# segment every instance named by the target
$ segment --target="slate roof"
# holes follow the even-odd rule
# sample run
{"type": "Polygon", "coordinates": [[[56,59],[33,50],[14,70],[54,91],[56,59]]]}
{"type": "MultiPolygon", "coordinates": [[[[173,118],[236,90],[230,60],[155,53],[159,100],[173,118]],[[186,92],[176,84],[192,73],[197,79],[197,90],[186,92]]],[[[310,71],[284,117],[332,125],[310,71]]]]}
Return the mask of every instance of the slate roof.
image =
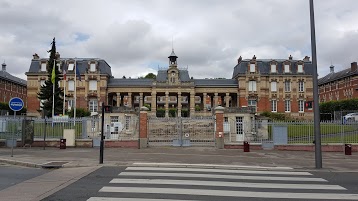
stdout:
{"type": "MultiPolygon", "coordinates": [[[[180,80],[183,82],[186,82],[191,81],[189,75],[188,70],[178,69],[179,71],[180,80]]],[[[167,80],[167,70],[158,70],[158,75],[157,73],[156,81],[161,82],[166,82],[167,80]]]]}
{"type": "MultiPolygon", "coordinates": [[[[106,74],[110,76],[111,78],[112,74],[111,72],[111,68],[109,65],[105,60],[96,58],[76,58],[76,66],[78,67],[80,74],[85,74],[87,67],[87,63],[90,61],[96,60],[98,62],[99,68],[101,74],[106,74]]],[[[41,69],[40,62],[44,60],[49,60],[47,59],[33,59],[30,66],[29,71],[25,74],[37,73],[42,71],[40,71],[41,69]]],[[[64,61],[67,61],[74,60],[74,58],[61,58],[62,64],[61,69],[65,69],[69,75],[73,73],[67,71],[67,66],[64,61]]]]}
{"type": "Polygon", "coordinates": [[[328,83],[339,80],[343,78],[350,77],[356,75],[358,75],[358,71],[351,71],[351,68],[349,68],[338,72],[330,73],[323,77],[318,79],[318,85],[322,85],[328,83]]]}
{"type": "Polygon", "coordinates": [[[20,78],[14,76],[5,71],[0,71],[0,79],[6,80],[17,84],[23,86],[27,86],[27,81],[24,80],[20,78]]]}
{"type": "MultiPolygon", "coordinates": [[[[234,69],[232,77],[233,79],[238,77],[239,75],[248,73],[247,72],[248,64],[251,60],[249,59],[245,59],[247,60],[243,60],[238,64],[234,67],[234,69]]],[[[270,74],[270,64],[273,59],[257,59],[256,61],[260,74],[270,74]]],[[[286,74],[284,72],[284,67],[283,62],[287,61],[291,61],[291,66],[296,66],[297,61],[298,62],[302,60],[293,60],[279,59],[275,59],[273,60],[277,62],[277,73],[273,73],[275,74],[282,75],[286,74]]],[[[298,73],[300,74],[309,75],[313,75],[313,66],[311,61],[304,61],[304,73],[298,73]]],[[[289,74],[298,74],[297,72],[297,68],[291,68],[291,73],[289,74]]]]}
{"type": "Polygon", "coordinates": [[[155,80],[151,79],[131,79],[125,78],[127,79],[119,78],[110,78],[108,82],[108,87],[112,86],[116,86],[116,87],[120,86],[127,87],[133,86],[135,87],[139,86],[144,87],[151,87],[152,83],[155,80]]]}
{"type": "Polygon", "coordinates": [[[235,79],[194,79],[194,85],[200,87],[200,86],[217,87],[237,87],[238,85],[237,80],[235,79]]]}

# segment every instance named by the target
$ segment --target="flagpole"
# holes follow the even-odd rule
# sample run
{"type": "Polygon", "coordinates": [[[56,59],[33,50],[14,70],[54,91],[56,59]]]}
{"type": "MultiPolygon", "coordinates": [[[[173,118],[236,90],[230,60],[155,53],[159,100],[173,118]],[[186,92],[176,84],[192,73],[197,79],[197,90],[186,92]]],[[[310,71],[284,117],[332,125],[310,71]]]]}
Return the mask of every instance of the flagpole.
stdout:
{"type": "MultiPolygon", "coordinates": [[[[54,105],[55,99],[55,84],[56,80],[54,80],[53,84],[52,82],[53,86],[53,93],[52,108],[52,124],[53,126],[54,116],[54,111],[55,103],[54,105]]],[[[56,59],[54,59],[54,63],[53,68],[55,68],[56,61],[56,59]]],[[[55,70],[56,73],[56,70],[55,69],[53,71],[55,70]]]]}
{"type": "Polygon", "coordinates": [[[63,108],[63,116],[65,115],[66,101],[65,103],[66,99],[66,72],[64,68],[65,68],[66,64],[66,60],[65,59],[65,64],[62,70],[63,70],[63,78],[64,92],[63,108]]]}
{"type": "Polygon", "coordinates": [[[76,114],[76,110],[77,104],[76,106],[77,102],[76,104],[77,100],[76,102],[77,96],[76,97],[77,86],[76,82],[77,78],[76,75],[77,67],[76,63],[77,63],[75,58],[75,63],[74,67],[75,65],[74,72],[75,70],[75,75],[74,79],[75,77],[74,81],[75,79],[74,83],[75,87],[74,96],[74,127],[75,125],[76,114]]]}

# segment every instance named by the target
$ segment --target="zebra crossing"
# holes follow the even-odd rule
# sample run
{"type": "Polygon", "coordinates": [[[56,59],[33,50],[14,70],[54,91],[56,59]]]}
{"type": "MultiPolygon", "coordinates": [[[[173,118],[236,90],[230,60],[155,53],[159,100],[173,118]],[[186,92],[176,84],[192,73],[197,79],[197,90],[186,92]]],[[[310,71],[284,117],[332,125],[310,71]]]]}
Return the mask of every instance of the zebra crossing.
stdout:
{"type": "Polygon", "coordinates": [[[307,200],[358,200],[358,194],[347,193],[347,189],[339,185],[330,184],[326,179],[316,177],[308,172],[298,172],[286,167],[277,167],[237,166],[233,167],[217,166],[206,167],[200,166],[187,166],[171,164],[147,164],[141,163],[128,167],[116,177],[111,180],[108,185],[102,187],[97,194],[100,196],[88,198],[88,201],[185,201],[214,200],[244,200],[249,198],[254,199],[283,199],[288,200],[292,199],[307,200]]]}

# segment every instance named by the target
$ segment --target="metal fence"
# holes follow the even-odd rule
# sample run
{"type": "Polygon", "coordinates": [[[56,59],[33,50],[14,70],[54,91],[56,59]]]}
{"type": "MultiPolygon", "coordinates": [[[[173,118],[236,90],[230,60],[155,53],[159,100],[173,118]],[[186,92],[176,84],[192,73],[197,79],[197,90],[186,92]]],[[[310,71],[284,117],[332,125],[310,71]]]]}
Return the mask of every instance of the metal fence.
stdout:
{"type": "MultiPolygon", "coordinates": [[[[254,143],[271,143],[279,145],[286,144],[313,144],[315,139],[314,128],[314,121],[292,121],[288,122],[276,121],[260,120],[247,122],[239,121],[232,121],[224,122],[225,142],[228,143],[247,141],[254,143]]],[[[321,140],[322,144],[343,143],[358,143],[358,122],[326,121],[322,121],[320,124],[321,140]]]]}

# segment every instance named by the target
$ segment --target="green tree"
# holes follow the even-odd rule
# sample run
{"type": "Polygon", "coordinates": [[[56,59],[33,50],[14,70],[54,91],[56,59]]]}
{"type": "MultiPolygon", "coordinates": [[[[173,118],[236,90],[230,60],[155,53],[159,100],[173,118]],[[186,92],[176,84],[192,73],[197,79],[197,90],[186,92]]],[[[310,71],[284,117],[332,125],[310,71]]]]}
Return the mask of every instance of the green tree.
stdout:
{"type": "Polygon", "coordinates": [[[63,92],[59,86],[58,84],[59,78],[59,71],[56,64],[57,64],[56,51],[56,45],[55,38],[54,38],[52,43],[52,48],[47,52],[50,52],[49,62],[48,60],[47,64],[47,68],[48,78],[43,86],[41,86],[40,91],[37,95],[41,102],[43,100],[43,104],[42,108],[47,116],[50,117],[52,116],[53,98],[53,93],[54,95],[54,114],[61,114],[63,110],[63,92]],[[55,65],[55,67],[54,71],[55,75],[54,83],[52,83],[52,72],[54,67],[55,65]],[[53,91],[53,84],[55,85],[54,90],[54,94],[53,91]]]}
{"type": "MultiPolygon", "coordinates": [[[[76,108],[76,118],[79,117],[87,117],[91,115],[91,112],[83,108],[76,108]]],[[[72,108],[68,113],[69,117],[74,117],[74,111],[72,108]]]]}
{"type": "Polygon", "coordinates": [[[144,78],[149,79],[156,79],[156,75],[152,73],[148,73],[144,78]]]}

